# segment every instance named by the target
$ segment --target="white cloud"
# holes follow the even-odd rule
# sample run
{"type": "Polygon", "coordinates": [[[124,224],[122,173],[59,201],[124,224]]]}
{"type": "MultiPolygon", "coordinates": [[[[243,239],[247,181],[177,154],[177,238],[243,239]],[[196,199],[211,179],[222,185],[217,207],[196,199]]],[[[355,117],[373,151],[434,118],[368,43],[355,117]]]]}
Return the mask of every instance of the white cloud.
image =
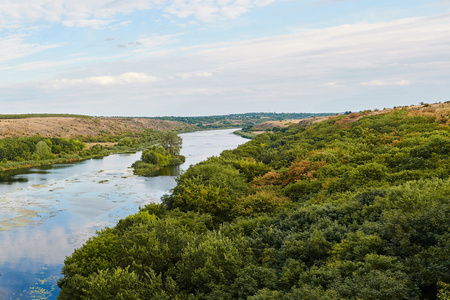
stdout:
{"type": "Polygon", "coordinates": [[[176,74],[175,78],[180,78],[184,80],[185,80],[197,77],[212,77],[213,75],[212,73],[208,72],[201,72],[201,71],[199,72],[181,73],[176,74]]]}
{"type": "Polygon", "coordinates": [[[48,69],[59,65],[59,63],[58,62],[48,61],[35,61],[37,62],[32,62],[20,64],[19,65],[0,67],[0,72],[1,70],[16,71],[27,71],[41,69],[48,69]]]}
{"type": "Polygon", "coordinates": [[[448,48],[450,41],[450,13],[438,16],[404,19],[386,23],[364,24],[352,24],[320,29],[313,29],[291,34],[257,39],[234,43],[205,45],[195,48],[189,48],[183,49],[191,53],[197,51],[192,56],[204,62],[215,61],[213,69],[203,69],[215,73],[228,70],[245,74],[254,73],[259,77],[263,75],[267,77],[285,77],[294,76],[299,78],[303,76],[313,77],[358,70],[381,70],[381,68],[391,68],[403,72],[408,68],[412,68],[417,64],[427,61],[441,60],[446,61],[449,55],[448,48]]]}
{"type": "Polygon", "coordinates": [[[143,51],[147,51],[149,49],[153,49],[158,46],[172,44],[178,42],[181,35],[182,34],[171,34],[167,35],[159,35],[147,36],[139,38],[135,43],[142,48],[143,48],[143,51]]]}
{"type": "Polygon", "coordinates": [[[110,24],[116,15],[129,13],[138,10],[149,9],[163,1],[155,0],[133,0],[121,1],[99,0],[35,0],[31,1],[25,0],[2,0],[0,7],[0,28],[13,24],[24,24],[42,20],[50,22],[60,22],[66,26],[88,27],[86,26],[97,27],[110,24]]]}
{"type": "Polygon", "coordinates": [[[20,58],[26,56],[43,51],[44,50],[61,47],[64,44],[48,44],[26,43],[25,40],[25,36],[21,35],[14,35],[16,36],[11,36],[0,38],[0,62],[5,62],[9,60],[20,58]]]}
{"type": "Polygon", "coordinates": [[[325,87],[327,87],[334,88],[341,87],[343,86],[335,82],[325,82],[327,83],[323,83],[324,88],[325,87]]]}
{"type": "MultiPolygon", "coordinates": [[[[377,105],[388,106],[394,97],[413,98],[405,104],[413,103],[416,97],[422,97],[425,92],[438,101],[441,94],[448,95],[448,88],[450,56],[448,49],[450,42],[450,13],[427,17],[403,19],[389,22],[349,24],[319,29],[304,29],[295,33],[229,43],[204,44],[158,52],[148,51],[159,45],[177,41],[177,36],[153,36],[134,39],[142,45],[127,53],[119,60],[95,61],[95,56],[89,63],[83,62],[82,68],[67,71],[63,80],[41,82],[33,88],[30,98],[36,99],[35,95],[41,95],[40,99],[55,98],[53,105],[63,98],[76,102],[81,111],[86,107],[85,103],[97,103],[99,108],[97,114],[108,114],[107,110],[115,110],[110,114],[154,114],[155,103],[165,103],[158,114],[188,114],[200,107],[208,107],[212,113],[220,113],[219,109],[238,110],[267,110],[268,106],[293,111],[356,110],[355,106],[347,108],[340,103],[352,101],[364,109],[364,100],[379,98],[377,105]],[[92,69],[98,74],[123,74],[116,76],[92,76],[92,69]],[[44,92],[36,86],[48,88],[44,92]],[[389,85],[390,89],[376,88],[389,85]],[[426,89],[427,84],[433,84],[432,88],[426,89]],[[138,83],[130,89],[128,84],[138,83]],[[380,94],[387,90],[391,95],[380,94]],[[148,109],[137,111],[136,107],[148,109]],[[131,69],[134,73],[124,73],[131,69]],[[158,84],[138,84],[156,82],[158,84]],[[191,105],[193,100],[198,106],[191,105]]],[[[13,94],[14,87],[8,87],[7,93],[13,94]]],[[[236,2],[224,0],[221,6],[236,2]]]]}
{"type": "MultiPolygon", "coordinates": [[[[235,18],[240,16],[253,8],[268,5],[277,0],[234,0],[230,1],[216,0],[134,0],[121,1],[101,0],[35,0],[31,1],[27,0],[2,0],[0,4],[0,28],[5,28],[19,24],[28,24],[36,21],[43,20],[50,22],[61,22],[63,25],[71,27],[92,27],[97,28],[112,24],[117,16],[140,10],[147,10],[153,8],[160,9],[167,13],[183,18],[192,16],[203,21],[213,21],[219,19],[235,18]]],[[[119,25],[124,25],[127,21],[120,21],[119,25]]]]}
{"type": "Polygon", "coordinates": [[[409,85],[412,83],[410,81],[406,80],[372,80],[370,81],[361,83],[361,85],[368,86],[404,86],[409,85]]]}
{"type": "Polygon", "coordinates": [[[78,79],[64,79],[54,80],[43,82],[37,83],[36,86],[41,88],[50,89],[57,89],[77,87],[88,86],[111,86],[116,85],[137,84],[148,83],[156,81],[158,78],[154,76],[148,75],[144,73],[131,72],[127,72],[116,76],[95,76],[78,79]]]}
{"type": "Polygon", "coordinates": [[[74,19],[76,20],[71,20],[63,21],[62,24],[68,27],[85,27],[102,28],[112,23],[115,20],[110,20],[90,19],[74,19]]]}
{"type": "Polygon", "coordinates": [[[269,5],[277,0],[216,0],[218,1],[210,0],[175,0],[164,10],[170,14],[178,16],[176,17],[184,18],[192,16],[200,20],[210,22],[223,19],[234,19],[248,12],[249,10],[254,8],[269,5]]]}

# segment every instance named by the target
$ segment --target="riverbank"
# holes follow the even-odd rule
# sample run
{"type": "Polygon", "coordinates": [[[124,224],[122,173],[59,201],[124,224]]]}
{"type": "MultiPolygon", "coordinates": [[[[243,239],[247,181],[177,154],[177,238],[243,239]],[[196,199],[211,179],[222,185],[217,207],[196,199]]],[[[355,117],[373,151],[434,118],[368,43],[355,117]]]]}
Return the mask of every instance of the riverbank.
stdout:
{"type": "Polygon", "coordinates": [[[6,222],[3,232],[0,228],[0,267],[2,275],[0,279],[0,299],[40,299],[55,300],[59,292],[56,282],[61,276],[61,270],[65,257],[70,255],[99,230],[116,225],[119,220],[138,212],[139,207],[143,207],[151,202],[159,202],[161,197],[169,192],[176,184],[175,177],[192,165],[204,160],[208,157],[219,155],[223,150],[232,149],[247,141],[231,133],[234,130],[218,130],[214,131],[200,131],[180,134],[183,139],[183,148],[180,154],[186,157],[186,163],[175,168],[177,172],[167,176],[149,177],[133,176],[130,166],[141,157],[139,152],[126,154],[109,155],[101,159],[91,159],[80,162],[37,168],[25,169],[15,172],[10,172],[9,177],[0,178],[3,182],[0,186],[0,221],[6,222]]]}
{"type": "Polygon", "coordinates": [[[233,133],[244,138],[248,139],[252,139],[257,135],[250,132],[246,132],[242,130],[238,130],[234,132],[233,133]]]}
{"type": "Polygon", "coordinates": [[[0,172],[10,171],[14,170],[31,168],[35,167],[48,166],[56,164],[72,163],[90,159],[102,158],[109,155],[114,154],[126,153],[130,152],[134,152],[138,151],[137,148],[136,150],[118,151],[111,151],[103,153],[99,153],[92,155],[84,156],[80,156],[77,154],[68,154],[61,157],[43,160],[36,160],[14,161],[0,162],[0,172]]]}
{"type": "MultiPolygon", "coordinates": [[[[52,158],[33,160],[26,159],[16,160],[0,161],[0,172],[10,171],[43,166],[47,166],[55,164],[72,163],[90,159],[101,158],[112,154],[131,153],[142,151],[158,142],[158,137],[147,135],[144,140],[137,138],[127,137],[119,139],[121,137],[116,137],[117,142],[97,142],[99,143],[92,142],[82,143],[85,145],[83,150],[75,153],[57,154],[53,154],[52,158]],[[127,143],[120,141],[128,139],[127,143]],[[92,149],[96,147],[98,149],[92,149]]],[[[177,133],[186,133],[200,131],[210,131],[213,129],[195,130],[184,129],[177,133]]],[[[182,164],[184,160],[180,162],[174,162],[170,165],[182,164]]],[[[42,141],[49,138],[42,137],[42,141]]],[[[153,133],[157,135],[161,133],[157,132],[153,133]]],[[[235,128],[226,128],[230,130],[235,128]]]]}
{"type": "Polygon", "coordinates": [[[86,159],[95,158],[93,157],[82,158],[77,155],[68,155],[63,157],[41,161],[16,161],[0,162],[0,172],[9,171],[20,169],[23,169],[35,167],[46,166],[55,164],[70,163],[81,161],[86,159]]]}

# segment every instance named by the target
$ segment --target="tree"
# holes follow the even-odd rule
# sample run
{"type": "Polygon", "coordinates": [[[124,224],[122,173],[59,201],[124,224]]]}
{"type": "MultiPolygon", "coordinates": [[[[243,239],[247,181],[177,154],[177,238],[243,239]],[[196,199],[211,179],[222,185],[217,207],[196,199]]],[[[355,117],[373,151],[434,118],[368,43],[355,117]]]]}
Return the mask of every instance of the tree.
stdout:
{"type": "Polygon", "coordinates": [[[135,142],[132,138],[128,137],[126,137],[121,139],[120,139],[117,144],[119,146],[124,146],[129,147],[133,146],[134,142],[135,142]]]}
{"type": "Polygon", "coordinates": [[[141,160],[146,163],[157,165],[158,165],[160,160],[159,157],[154,149],[147,149],[142,153],[141,158],[141,160]]]}
{"type": "Polygon", "coordinates": [[[50,157],[51,153],[51,149],[45,141],[39,141],[36,145],[36,154],[38,154],[41,159],[45,159],[50,157]]]}
{"type": "Polygon", "coordinates": [[[165,131],[167,132],[163,132],[161,139],[161,144],[168,153],[172,155],[179,155],[182,147],[182,138],[178,136],[175,132],[169,131],[165,131]]]}
{"type": "Polygon", "coordinates": [[[143,151],[143,152],[141,156],[141,160],[146,163],[157,165],[161,167],[165,167],[169,165],[171,157],[169,153],[163,147],[159,146],[153,146],[143,151]]]}

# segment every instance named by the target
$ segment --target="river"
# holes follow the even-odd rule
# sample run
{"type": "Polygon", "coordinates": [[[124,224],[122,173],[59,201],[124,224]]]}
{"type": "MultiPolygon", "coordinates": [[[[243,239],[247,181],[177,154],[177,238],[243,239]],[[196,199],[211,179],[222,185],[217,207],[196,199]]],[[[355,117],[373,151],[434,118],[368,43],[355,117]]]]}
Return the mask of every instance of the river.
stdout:
{"type": "MultiPolygon", "coordinates": [[[[73,164],[55,165],[49,167],[35,168],[1,175],[0,182],[0,299],[55,299],[59,292],[56,282],[61,276],[60,272],[65,258],[81,245],[98,230],[107,226],[114,226],[118,220],[138,211],[139,207],[151,202],[159,202],[162,195],[169,193],[176,183],[175,176],[163,176],[147,178],[133,175],[130,167],[132,163],[140,158],[140,153],[111,155],[100,159],[91,159],[73,164]]],[[[186,156],[186,162],[180,166],[180,170],[186,170],[191,164],[195,164],[211,156],[216,156],[226,149],[232,149],[247,141],[232,133],[235,129],[224,130],[204,131],[180,134],[183,139],[183,147],[181,153],[186,156]]]]}

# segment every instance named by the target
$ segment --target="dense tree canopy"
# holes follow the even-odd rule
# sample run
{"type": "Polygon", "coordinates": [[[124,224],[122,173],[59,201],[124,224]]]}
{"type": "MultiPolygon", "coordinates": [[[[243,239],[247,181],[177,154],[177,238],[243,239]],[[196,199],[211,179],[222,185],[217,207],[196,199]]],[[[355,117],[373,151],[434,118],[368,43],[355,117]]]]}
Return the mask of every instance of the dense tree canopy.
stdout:
{"type": "Polygon", "coordinates": [[[78,152],[85,148],[85,144],[76,139],[54,138],[41,137],[37,135],[32,137],[16,138],[10,138],[0,139],[0,161],[6,162],[7,161],[15,161],[32,160],[47,159],[53,156],[61,154],[70,154],[78,152]]]}
{"type": "Polygon", "coordinates": [[[264,133],[247,143],[192,167],[180,176],[172,193],[164,197],[162,204],[151,204],[141,209],[139,213],[122,220],[113,228],[104,229],[65,260],[59,299],[110,299],[115,295],[116,299],[422,299],[448,299],[450,278],[450,143],[449,114],[401,109],[385,114],[366,116],[349,113],[309,127],[293,126],[274,133],[264,133]]]}

